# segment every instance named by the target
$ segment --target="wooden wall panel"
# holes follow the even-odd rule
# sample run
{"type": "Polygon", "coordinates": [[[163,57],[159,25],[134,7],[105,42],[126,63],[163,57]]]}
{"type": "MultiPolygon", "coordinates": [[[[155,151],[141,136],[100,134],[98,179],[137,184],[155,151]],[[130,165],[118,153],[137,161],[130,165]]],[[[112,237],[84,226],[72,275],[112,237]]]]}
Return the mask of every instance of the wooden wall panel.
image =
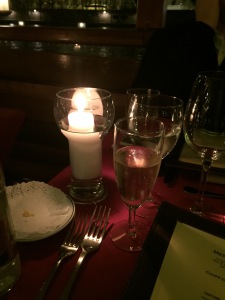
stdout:
{"type": "Polygon", "coordinates": [[[106,89],[112,92],[125,92],[125,90],[131,86],[139,66],[139,61],[127,58],[109,58],[90,56],[84,56],[68,55],[46,52],[37,52],[33,51],[0,49],[1,62],[0,67],[0,78],[4,78],[10,80],[33,82],[49,85],[53,85],[65,87],[86,86],[92,86],[106,89]]]}

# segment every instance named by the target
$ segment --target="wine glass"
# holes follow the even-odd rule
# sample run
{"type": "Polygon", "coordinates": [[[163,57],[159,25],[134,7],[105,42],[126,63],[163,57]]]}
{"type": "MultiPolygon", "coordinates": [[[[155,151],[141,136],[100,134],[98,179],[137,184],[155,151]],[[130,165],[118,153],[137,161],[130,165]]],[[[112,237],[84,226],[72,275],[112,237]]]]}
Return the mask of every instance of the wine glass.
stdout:
{"type": "Polygon", "coordinates": [[[147,234],[147,230],[146,225],[135,220],[136,210],[149,196],[158,174],[161,163],[164,135],[164,126],[162,122],[148,117],[139,117],[137,118],[124,118],[117,121],[114,128],[114,138],[113,151],[115,174],[118,187],[121,197],[123,201],[129,209],[129,216],[128,221],[122,221],[113,226],[111,233],[111,238],[114,244],[121,249],[128,251],[140,251],[147,234]]]}
{"type": "Polygon", "coordinates": [[[160,93],[160,91],[156,89],[148,88],[131,88],[126,90],[127,100],[128,107],[129,107],[131,100],[132,99],[134,95],[149,95],[147,96],[159,95],[160,93]]]}
{"type": "Polygon", "coordinates": [[[225,72],[219,71],[205,71],[199,73],[194,83],[192,91],[184,116],[184,122],[183,126],[185,139],[188,145],[201,156],[202,165],[201,178],[197,198],[194,204],[190,209],[193,212],[201,216],[210,216],[210,211],[208,215],[204,202],[204,192],[206,183],[207,175],[211,166],[214,161],[219,159],[225,151],[225,72]]]}
{"type": "MultiPolygon", "coordinates": [[[[131,117],[144,116],[148,116],[153,117],[163,122],[165,130],[165,134],[162,158],[165,158],[172,150],[175,146],[177,142],[181,132],[183,119],[183,101],[176,97],[168,95],[161,94],[155,95],[141,94],[139,95],[135,95],[131,98],[130,103],[128,110],[128,116],[131,117]]],[[[159,199],[156,199],[156,196],[151,194],[147,200],[138,211],[138,215],[142,217],[150,218],[154,218],[159,206],[159,199]]]]}

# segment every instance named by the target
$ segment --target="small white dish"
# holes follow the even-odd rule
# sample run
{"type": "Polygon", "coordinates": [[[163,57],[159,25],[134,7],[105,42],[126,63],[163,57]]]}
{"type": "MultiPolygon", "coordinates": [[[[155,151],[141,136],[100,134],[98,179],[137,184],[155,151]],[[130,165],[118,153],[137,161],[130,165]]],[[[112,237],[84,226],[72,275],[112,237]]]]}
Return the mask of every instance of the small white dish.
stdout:
{"type": "Polygon", "coordinates": [[[6,191],[10,209],[11,211],[12,219],[15,232],[16,240],[22,242],[33,241],[40,240],[55,234],[64,228],[71,220],[75,213],[75,205],[61,190],[44,183],[36,181],[30,181],[32,182],[22,183],[6,187],[6,191]]]}

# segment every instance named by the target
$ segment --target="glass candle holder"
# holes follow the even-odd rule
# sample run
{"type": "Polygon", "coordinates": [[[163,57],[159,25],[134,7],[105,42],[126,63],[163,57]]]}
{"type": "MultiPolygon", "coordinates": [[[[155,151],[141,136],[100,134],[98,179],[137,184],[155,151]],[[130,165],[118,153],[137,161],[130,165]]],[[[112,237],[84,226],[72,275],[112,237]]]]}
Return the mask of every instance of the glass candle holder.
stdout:
{"type": "Polygon", "coordinates": [[[107,193],[102,180],[102,139],[108,132],[113,123],[115,111],[111,93],[105,90],[94,88],[79,87],[67,89],[60,91],[56,94],[56,98],[54,106],[54,114],[56,122],[62,133],[68,139],[70,156],[71,174],[71,181],[69,189],[69,194],[75,203],[86,204],[97,203],[105,199],[107,193]]]}

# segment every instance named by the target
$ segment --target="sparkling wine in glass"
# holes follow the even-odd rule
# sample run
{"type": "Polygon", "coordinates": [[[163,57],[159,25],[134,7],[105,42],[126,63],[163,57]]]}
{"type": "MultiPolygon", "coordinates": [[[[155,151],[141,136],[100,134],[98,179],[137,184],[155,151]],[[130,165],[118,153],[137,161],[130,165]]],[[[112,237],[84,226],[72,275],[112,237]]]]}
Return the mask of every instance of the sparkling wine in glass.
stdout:
{"type": "Polygon", "coordinates": [[[206,71],[204,72],[200,72],[197,77],[193,86],[192,92],[184,115],[184,122],[183,126],[185,139],[188,145],[196,152],[200,155],[202,163],[201,179],[199,186],[199,190],[196,201],[190,210],[198,215],[210,217],[210,214],[216,215],[218,213],[218,220],[221,212],[217,212],[211,211],[205,207],[204,200],[204,192],[208,173],[211,166],[214,161],[219,159],[225,152],[225,72],[219,71],[206,71]]]}
{"type": "Polygon", "coordinates": [[[114,155],[113,153],[116,179],[118,187],[122,200],[128,208],[129,212],[129,216],[128,221],[122,221],[113,226],[111,233],[111,238],[114,244],[121,249],[128,251],[137,251],[141,250],[143,244],[147,234],[147,230],[146,225],[135,220],[136,209],[146,201],[150,194],[158,174],[161,163],[164,137],[164,126],[162,122],[148,117],[140,117],[136,118],[124,118],[117,121],[114,128],[114,155]]]}
{"type": "MultiPolygon", "coordinates": [[[[165,134],[162,158],[164,158],[172,151],[176,144],[180,135],[182,127],[183,117],[183,101],[176,97],[168,95],[160,94],[156,95],[142,94],[134,94],[130,101],[130,104],[128,110],[128,117],[147,116],[152,117],[163,122],[165,130],[165,134]]],[[[151,193],[147,200],[138,211],[138,215],[143,217],[150,218],[154,218],[157,211],[160,202],[159,197],[157,197],[151,193]]]]}

